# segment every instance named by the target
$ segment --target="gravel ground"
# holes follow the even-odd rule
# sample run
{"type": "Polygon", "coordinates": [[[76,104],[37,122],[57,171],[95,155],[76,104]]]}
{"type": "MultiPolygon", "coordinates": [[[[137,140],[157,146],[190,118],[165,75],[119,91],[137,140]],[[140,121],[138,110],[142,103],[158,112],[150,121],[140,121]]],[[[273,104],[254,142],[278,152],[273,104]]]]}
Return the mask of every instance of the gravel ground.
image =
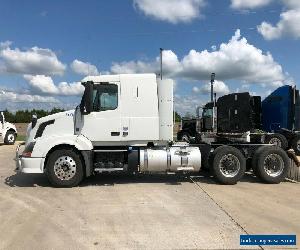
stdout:
{"type": "MultiPolygon", "coordinates": [[[[57,189],[50,187],[44,175],[33,175],[17,174],[13,171],[15,164],[13,160],[15,146],[1,145],[0,153],[0,249],[102,249],[106,248],[121,249],[239,249],[239,234],[268,234],[277,233],[284,234],[291,233],[300,235],[300,216],[299,212],[300,204],[300,185],[288,182],[277,185],[271,185],[261,184],[255,177],[247,176],[236,186],[224,186],[216,184],[210,177],[203,175],[191,178],[174,176],[129,176],[121,175],[117,176],[101,175],[87,179],[80,187],[69,189],[57,189]]],[[[262,249],[257,246],[253,249],[262,249]]]]}

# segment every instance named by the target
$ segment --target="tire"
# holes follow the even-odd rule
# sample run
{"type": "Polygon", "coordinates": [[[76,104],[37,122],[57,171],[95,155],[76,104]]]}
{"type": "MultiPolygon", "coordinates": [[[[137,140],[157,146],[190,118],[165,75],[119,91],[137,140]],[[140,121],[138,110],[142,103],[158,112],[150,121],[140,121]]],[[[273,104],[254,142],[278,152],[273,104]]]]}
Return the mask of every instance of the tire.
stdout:
{"type": "Polygon", "coordinates": [[[220,184],[231,185],[235,184],[244,176],[246,169],[246,160],[243,154],[237,149],[233,147],[229,146],[221,146],[214,151],[212,157],[212,171],[214,176],[220,184]]]}
{"type": "Polygon", "coordinates": [[[288,142],[286,138],[286,137],[281,134],[275,133],[276,134],[268,135],[266,137],[265,143],[268,144],[273,144],[280,147],[285,150],[288,148],[288,142]]]}
{"type": "Polygon", "coordinates": [[[14,144],[16,140],[16,133],[13,131],[7,131],[6,135],[5,136],[4,143],[7,145],[14,145],[14,144]]]}
{"type": "Polygon", "coordinates": [[[269,146],[261,146],[254,152],[251,162],[251,166],[254,174],[258,177],[257,168],[257,160],[260,155],[262,151],[267,150],[265,149],[271,147],[269,146]]]}
{"type": "Polygon", "coordinates": [[[300,156],[300,137],[299,135],[297,136],[293,139],[291,143],[291,147],[294,151],[297,156],[300,156]]]}
{"type": "Polygon", "coordinates": [[[281,182],[286,178],[290,164],[290,160],[288,156],[285,151],[281,148],[276,146],[272,146],[268,147],[264,147],[257,152],[256,159],[253,161],[256,161],[255,173],[263,182],[271,184],[277,184],[281,182]]]}
{"type": "Polygon", "coordinates": [[[47,161],[46,168],[46,174],[51,184],[56,187],[73,187],[78,185],[82,181],[84,177],[83,166],[81,158],[73,149],[60,149],[62,150],[57,150],[51,153],[47,161]]]}

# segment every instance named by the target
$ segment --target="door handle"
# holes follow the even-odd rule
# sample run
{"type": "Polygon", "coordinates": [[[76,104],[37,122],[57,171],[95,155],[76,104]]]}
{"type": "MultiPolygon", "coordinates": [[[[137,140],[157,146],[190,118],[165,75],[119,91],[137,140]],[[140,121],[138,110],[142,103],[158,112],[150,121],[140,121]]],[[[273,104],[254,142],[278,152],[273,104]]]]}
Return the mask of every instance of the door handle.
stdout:
{"type": "Polygon", "coordinates": [[[120,136],[120,132],[111,132],[111,136],[120,136]]]}

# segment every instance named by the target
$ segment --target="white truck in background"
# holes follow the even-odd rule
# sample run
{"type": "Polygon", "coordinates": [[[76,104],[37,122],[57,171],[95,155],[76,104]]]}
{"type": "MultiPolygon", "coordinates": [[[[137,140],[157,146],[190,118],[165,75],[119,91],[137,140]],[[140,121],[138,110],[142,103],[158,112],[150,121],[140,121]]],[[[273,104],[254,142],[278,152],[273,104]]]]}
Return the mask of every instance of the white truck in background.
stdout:
{"type": "Polygon", "coordinates": [[[6,121],[5,120],[5,116],[3,111],[1,111],[0,114],[0,141],[7,145],[12,145],[15,143],[17,135],[17,130],[15,125],[6,121]]]}
{"type": "Polygon", "coordinates": [[[266,182],[271,183],[279,183],[285,178],[289,165],[289,160],[285,151],[275,146],[256,144],[211,145],[207,144],[177,144],[173,142],[173,80],[157,80],[156,74],[125,74],[123,75],[106,75],[85,77],[82,82],[85,89],[80,105],[74,110],[55,114],[38,119],[34,118],[28,128],[26,141],[23,146],[19,145],[16,151],[16,170],[25,173],[45,173],[51,184],[57,187],[69,187],[78,185],[83,179],[97,173],[109,172],[150,173],[172,172],[181,173],[198,173],[203,165],[209,166],[217,180],[223,184],[235,184],[242,178],[246,170],[246,162],[251,165],[256,175],[266,182]]]}

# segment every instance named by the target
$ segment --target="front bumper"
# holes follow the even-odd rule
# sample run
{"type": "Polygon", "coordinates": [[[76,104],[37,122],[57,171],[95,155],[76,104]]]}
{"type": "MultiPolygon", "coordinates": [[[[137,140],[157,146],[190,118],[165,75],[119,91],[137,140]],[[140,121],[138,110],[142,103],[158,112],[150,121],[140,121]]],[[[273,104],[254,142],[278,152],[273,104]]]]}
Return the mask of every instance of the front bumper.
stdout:
{"type": "Polygon", "coordinates": [[[18,172],[29,173],[43,173],[44,158],[34,157],[23,157],[22,154],[23,151],[22,148],[25,144],[26,143],[22,143],[18,145],[16,149],[16,155],[15,159],[16,163],[16,169],[14,169],[18,172]]]}

